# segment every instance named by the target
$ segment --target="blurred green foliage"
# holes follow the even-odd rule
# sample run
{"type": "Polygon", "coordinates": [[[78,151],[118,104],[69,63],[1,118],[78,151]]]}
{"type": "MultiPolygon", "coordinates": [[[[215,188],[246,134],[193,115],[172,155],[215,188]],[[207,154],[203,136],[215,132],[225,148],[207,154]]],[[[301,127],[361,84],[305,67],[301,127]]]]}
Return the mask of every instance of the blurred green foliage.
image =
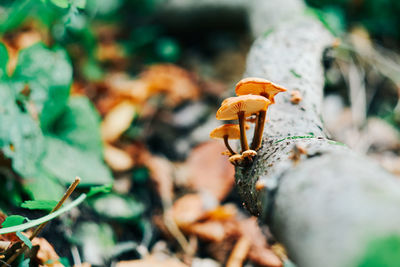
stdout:
{"type": "Polygon", "coordinates": [[[360,24],[364,26],[370,33],[374,37],[378,39],[385,39],[390,38],[398,41],[400,37],[400,1],[396,0],[305,0],[309,5],[318,8],[327,14],[328,19],[332,27],[343,25],[345,29],[360,24]]]}
{"type": "MultiPolygon", "coordinates": [[[[112,181],[112,174],[103,161],[103,150],[99,127],[100,117],[90,100],[83,96],[69,96],[73,78],[94,81],[102,79],[109,68],[115,68],[109,62],[100,60],[98,55],[101,44],[112,42],[117,44],[126,54],[129,64],[126,68],[136,71],[141,64],[160,61],[175,62],[180,58],[180,47],[177,40],[167,35],[163,27],[148,20],[156,10],[156,6],[164,0],[140,0],[134,1],[118,0],[5,0],[0,3],[0,38],[7,38],[27,27],[32,27],[41,34],[47,44],[38,43],[20,51],[16,68],[10,77],[7,73],[7,64],[9,56],[4,45],[0,42],[0,103],[2,107],[0,111],[0,148],[5,157],[11,160],[14,171],[25,179],[23,190],[34,199],[46,199],[57,200],[62,194],[65,186],[77,175],[82,177],[82,185],[104,184],[112,181]],[[105,34],[100,30],[106,27],[105,34]]],[[[22,201],[20,185],[8,181],[3,184],[10,188],[11,199],[6,202],[16,205],[22,201]]]]}
{"type": "Polygon", "coordinates": [[[70,85],[72,81],[72,67],[68,56],[63,48],[50,49],[39,43],[20,51],[16,68],[12,76],[2,75],[0,82],[0,98],[2,109],[0,113],[0,147],[5,156],[11,159],[13,168],[20,176],[26,179],[25,189],[34,199],[47,199],[58,200],[64,191],[63,184],[69,184],[74,177],[78,175],[83,177],[83,184],[87,185],[108,183],[112,181],[111,172],[102,160],[102,146],[99,125],[100,121],[99,116],[90,101],[85,97],[69,97],[70,85]]]}
{"type": "Polygon", "coordinates": [[[0,3],[0,35],[11,33],[28,22],[33,21],[50,34],[53,43],[60,45],[69,51],[74,63],[79,65],[79,72],[74,74],[79,76],[83,75],[85,79],[94,81],[99,80],[103,77],[106,64],[102,64],[96,55],[99,50],[99,43],[103,41],[108,42],[112,39],[124,50],[133,63],[132,69],[137,70],[135,66],[144,63],[161,62],[176,62],[180,57],[180,47],[178,41],[167,34],[166,29],[152,20],[150,15],[156,12],[157,5],[166,0],[138,0],[134,1],[122,0],[5,0],[0,3]],[[98,32],[103,25],[111,26],[110,32],[103,35],[98,32]]]}
{"type": "Polygon", "coordinates": [[[386,267],[395,267],[399,265],[400,260],[400,256],[399,252],[400,248],[400,237],[395,234],[392,236],[385,237],[383,238],[379,238],[369,243],[367,243],[367,247],[366,252],[361,261],[354,266],[363,267],[373,267],[377,266],[386,267]]]}

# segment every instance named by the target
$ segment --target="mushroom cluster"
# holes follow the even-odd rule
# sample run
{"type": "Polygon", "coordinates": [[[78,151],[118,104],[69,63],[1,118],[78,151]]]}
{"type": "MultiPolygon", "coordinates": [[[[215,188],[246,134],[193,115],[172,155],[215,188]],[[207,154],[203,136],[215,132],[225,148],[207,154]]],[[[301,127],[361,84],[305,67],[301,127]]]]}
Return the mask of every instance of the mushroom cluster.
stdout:
{"type": "Polygon", "coordinates": [[[252,77],[241,79],[236,85],[235,91],[237,96],[225,99],[222,103],[216,114],[217,120],[238,120],[239,124],[226,124],[216,128],[210,133],[210,137],[223,139],[228,151],[224,154],[228,155],[231,163],[235,165],[240,165],[243,163],[248,163],[252,161],[253,157],[257,155],[257,150],[261,147],[263,131],[266,117],[266,113],[269,105],[275,103],[274,99],[275,95],[287,90],[283,87],[264,79],[252,77]],[[249,148],[246,133],[246,121],[251,122],[255,122],[255,128],[252,142],[249,148]],[[228,142],[229,139],[240,139],[241,147],[240,154],[235,152],[230,146],[228,142]],[[255,119],[250,119],[249,116],[255,116],[255,119]]]}

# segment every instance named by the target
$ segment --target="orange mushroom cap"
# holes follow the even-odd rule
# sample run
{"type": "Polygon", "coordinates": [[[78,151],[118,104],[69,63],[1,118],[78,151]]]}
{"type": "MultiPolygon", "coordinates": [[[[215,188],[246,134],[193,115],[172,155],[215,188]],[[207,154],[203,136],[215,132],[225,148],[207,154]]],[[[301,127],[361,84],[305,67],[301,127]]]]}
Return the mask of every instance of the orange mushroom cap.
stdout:
{"type": "Polygon", "coordinates": [[[240,132],[239,125],[235,124],[226,124],[215,128],[212,132],[211,130],[210,137],[213,138],[224,138],[224,136],[228,135],[228,138],[231,139],[240,139],[240,132]]]}
{"type": "Polygon", "coordinates": [[[245,116],[248,116],[254,113],[256,113],[262,110],[266,110],[271,101],[262,96],[254,95],[240,95],[242,96],[232,97],[228,99],[230,100],[225,100],[217,112],[216,117],[219,120],[232,120],[238,118],[238,113],[242,111],[245,113],[245,116]]]}
{"type": "Polygon", "coordinates": [[[283,87],[265,79],[253,77],[249,77],[243,79],[238,82],[236,86],[235,91],[238,96],[243,95],[251,94],[255,95],[259,95],[263,96],[267,98],[273,103],[275,103],[274,98],[275,95],[281,92],[283,92],[287,90],[283,87]]]}

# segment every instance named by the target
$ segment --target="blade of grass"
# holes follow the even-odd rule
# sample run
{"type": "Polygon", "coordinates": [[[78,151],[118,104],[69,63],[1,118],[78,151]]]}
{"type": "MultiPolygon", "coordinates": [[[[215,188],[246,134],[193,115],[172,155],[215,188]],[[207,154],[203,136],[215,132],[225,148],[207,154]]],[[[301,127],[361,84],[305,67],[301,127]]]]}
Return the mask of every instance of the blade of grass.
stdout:
{"type": "Polygon", "coordinates": [[[9,227],[0,229],[0,234],[4,234],[11,233],[19,231],[23,231],[25,230],[41,224],[49,221],[70,210],[75,207],[81,203],[85,200],[87,196],[86,194],[83,194],[75,200],[69,204],[62,208],[57,211],[40,218],[21,224],[17,226],[9,227]]]}
{"type": "MultiPolygon", "coordinates": [[[[64,195],[50,213],[50,214],[39,219],[31,221],[27,223],[28,225],[32,222],[40,220],[42,220],[42,221],[29,238],[30,241],[38,235],[42,229],[46,226],[50,219],[43,219],[51,215],[53,215],[57,213],[61,214],[63,210],[67,211],[65,208],[69,207],[68,211],[74,207],[70,205],[74,203],[77,205],[80,203],[76,204],[77,200],[82,199],[81,202],[86,198],[86,194],[81,195],[80,197],[69,205],[61,209],[60,208],[72,193],[75,189],[79,183],[81,179],[78,177],[76,177],[74,182],[69,187],[64,195]]],[[[23,243],[22,246],[18,252],[11,256],[8,260],[3,266],[11,265],[11,263],[23,253],[26,249],[27,248],[26,243],[23,243]]],[[[19,227],[22,225],[17,225],[19,226],[13,226],[15,227],[19,227]]],[[[3,229],[0,230],[6,230],[7,228],[3,229]]],[[[8,229],[12,228],[14,227],[10,227],[8,229]]],[[[16,231],[20,231],[22,230],[18,230],[16,231]]],[[[26,224],[22,224],[25,225],[26,227],[26,224]]],[[[28,227],[29,228],[33,226],[28,227]]],[[[35,226],[38,224],[34,225],[35,226]]]]}

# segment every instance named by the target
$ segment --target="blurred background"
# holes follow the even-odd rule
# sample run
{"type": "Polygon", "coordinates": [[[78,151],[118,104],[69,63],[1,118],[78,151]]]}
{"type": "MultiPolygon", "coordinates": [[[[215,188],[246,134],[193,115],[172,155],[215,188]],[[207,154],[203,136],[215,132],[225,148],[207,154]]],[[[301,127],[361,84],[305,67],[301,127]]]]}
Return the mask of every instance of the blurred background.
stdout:
{"type": "MultiPolygon", "coordinates": [[[[24,200],[58,200],[77,174],[83,179],[73,198],[95,185],[113,184],[111,192],[93,197],[68,213],[53,221],[34,242],[35,249],[27,256],[32,267],[38,264],[50,266],[225,266],[230,259],[241,256],[245,266],[290,266],[284,248],[274,240],[267,228],[258,226],[256,219],[247,213],[234,188],[234,168],[221,153],[225,150],[223,143],[209,140],[209,132],[219,124],[214,115],[224,97],[232,96],[234,86],[243,76],[247,54],[254,39],[244,6],[246,1],[223,1],[217,5],[196,5],[195,1],[134,0],[2,0],[0,4],[0,190],[0,222],[12,214],[20,214],[31,219],[43,216],[47,212],[20,208],[24,200]]],[[[358,152],[367,154],[389,171],[400,176],[400,63],[400,2],[396,0],[307,0],[307,15],[318,18],[324,26],[338,38],[334,48],[326,49],[324,56],[325,76],[326,80],[323,118],[332,138],[348,145],[358,152]]],[[[8,248],[20,240],[14,236],[0,236],[0,260],[4,259],[8,248]]]]}

